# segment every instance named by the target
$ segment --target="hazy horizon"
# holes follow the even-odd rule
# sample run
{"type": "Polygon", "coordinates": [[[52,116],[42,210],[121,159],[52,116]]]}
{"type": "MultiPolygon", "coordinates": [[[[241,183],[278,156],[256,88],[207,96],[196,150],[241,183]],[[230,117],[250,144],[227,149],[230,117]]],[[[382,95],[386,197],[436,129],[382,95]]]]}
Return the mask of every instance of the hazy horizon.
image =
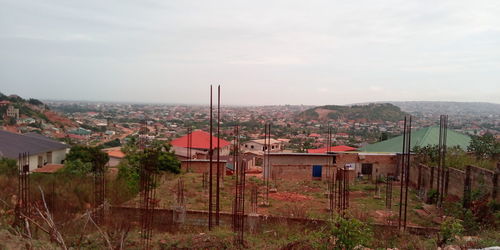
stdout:
{"type": "Polygon", "coordinates": [[[100,102],[141,103],[208,104],[209,84],[222,84],[222,104],[247,106],[264,105],[341,105],[370,102],[415,101],[500,102],[500,1],[492,0],[467,1],[463,0],[426,1],[414,0],[393,0],[353,2],[335,1],[253,1],[249,2],[231,1],[166,1],[155,0],[73,1],[55,0],[44,2],[29,0],[0,0],[0,92],[46,100],[82,100],[100,102]]]}

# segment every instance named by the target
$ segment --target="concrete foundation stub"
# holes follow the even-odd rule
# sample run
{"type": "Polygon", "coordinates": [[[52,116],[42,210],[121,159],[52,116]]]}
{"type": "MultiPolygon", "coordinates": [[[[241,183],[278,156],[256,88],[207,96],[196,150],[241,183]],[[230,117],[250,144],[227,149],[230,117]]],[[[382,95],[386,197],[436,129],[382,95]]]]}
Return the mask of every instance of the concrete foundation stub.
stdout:
{"type": "Polygon", "coordinates": [[[248,227],[251,233],[258,231],[257,230],[259,218],[259,214],[255,213],[250,213],[249,215],[248,213],[247,219],[248,227]]]}
{"type": "Polygon", "coordinates": [[[181,224],[185,223],[186,215],[186,207],[184,206],[175,206],[171,209],[173,210],[172,216],[173,214],[173,222],[177,224],[181,224]]]}

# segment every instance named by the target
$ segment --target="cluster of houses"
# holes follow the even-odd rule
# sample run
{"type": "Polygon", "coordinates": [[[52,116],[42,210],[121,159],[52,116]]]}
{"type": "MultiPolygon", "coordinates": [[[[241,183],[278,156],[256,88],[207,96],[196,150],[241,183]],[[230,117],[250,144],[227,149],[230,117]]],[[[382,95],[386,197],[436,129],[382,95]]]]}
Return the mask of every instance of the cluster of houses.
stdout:
{"type": "MultiPolygon", "coordinates": [[[[286,141],[275,139],[270,140],[269,166],[271,178],[303,180],[308,179],[323,179],[327,177],[332,169],[340,167],[352,171],[351,177],[365,175],[375,178],[380,175],[398,175],[397,164],[399,160],[399,152],[401,152],[402,136],[358,148],[354,148],[346,146],[334,146],[308,150],[308,153],[295,153],[285,149],[286,141]]],[[[208,172],[209,168],[210,148],[213,149],[213,165],[220,164],[223,173],[231,173],[234,168],[232,153],[232,143],[223,139],[218,140],[215,136],[201,130],[195,130],[191,134],[182,136],[171,141],[172,148],[178,158],[182,162],[181,166],[185,171],[202,172],[208,172]]],[[[65,156],[69,149],[68,145],[34,133],[18,134],[0,130],[0,157],[16,159],[20,153],[30,152],[30,170],[36,172],[56,169],[54,165],[63,166],[65,156]]],[[[240,153],[243,164],[248,171],[254,173],[264,173],[264,153],[267,148],[263,139],[256,139],[245,142],[240,145],[240,153]]],[[[412,133],[412,147],[438,144],[439,128],[432,126],[417,130],[412,133]]],[[[470,141],[469,136],[449,130],[447,142],[449,147],[457,146],[466,149],[470,141]]],[[[106,149],[110,159],[109,166],[114,167],[126,156],[118,147],[106,149]]]]}

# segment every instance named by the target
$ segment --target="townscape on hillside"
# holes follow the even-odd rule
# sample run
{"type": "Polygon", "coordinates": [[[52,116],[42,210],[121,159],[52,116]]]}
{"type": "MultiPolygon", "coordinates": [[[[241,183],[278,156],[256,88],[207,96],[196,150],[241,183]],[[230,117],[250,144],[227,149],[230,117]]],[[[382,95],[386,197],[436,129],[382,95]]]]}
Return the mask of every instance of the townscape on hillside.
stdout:
{"type": "Polygon", "coordinates": [[[18,248],[23,245],[66,249],[70,246],[79,248],[204,249],[238,248],[265,249],[357,249],[361,247],[413,249],[484,247],[499,245],[500,195],[498,191],[500,168],[500,115],[497,111],[459,112],[444,116],[436,107],[454,111],[446,104],[424,103],[421,110],[412,103],[374,103],[340,106],[336,105],[314,106],[293,105],[271,106],[222,106],[218,109],[202,105],[183,105],[50,101],[0,94],[0,177],[1,201],[0,226],[8,229],[0,232],[0,239],[6,239],[6,248],[18,248]]]}

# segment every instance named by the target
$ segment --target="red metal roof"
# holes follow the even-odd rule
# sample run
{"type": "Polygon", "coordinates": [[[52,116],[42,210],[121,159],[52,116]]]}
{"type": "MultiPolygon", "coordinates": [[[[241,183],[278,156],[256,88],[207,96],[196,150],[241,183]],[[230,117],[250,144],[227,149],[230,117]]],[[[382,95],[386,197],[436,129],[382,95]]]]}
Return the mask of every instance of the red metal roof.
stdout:
{"type": "Polygon", "coordinates": [[[112,151],[108,151],[107,153],[109,157],[120,158],[120,159],[125,157],[125,154],[120,150],[110,150],[112,151]]]}
{"type": "Polygon", "coordinates": [[[62,164],[48,164],[40,168],[33,170],[33,172],[42,173],[53,173],[64,167],[64,165],[62,164]]]}
{"type": "MultiPolygon", "coordinates": [[[[196,130],[191,133],[192,135],[192,139],[191,148],[204,149],[209,149],[210,147],[210,134],[204,131],[200,130],[196,130]]],[[[172,139],[171,144],[174,146],[187,148],[188,146],[188,135],[185,135],[181,137],[173,140],[172,139]]],[[[220,139],[220,147],[222,148],[231,144],[231,143],[223,139],[220,139]]],[[[217,146],[217,137],[213,136],[212,137],[212,147],[215,149],[217,146]]]]}
{"type": "Polygon", "coordinates": [[[321,148],[317,149],[308,149],[307,152],[310,153],[326,153],[327,151],[327,150],[331,152],[336,152],[351,151],[358,150],[355,148],[343,145],[339,145],[341,146],[333,146],[328,149],[328,147],[321,148]]]}

